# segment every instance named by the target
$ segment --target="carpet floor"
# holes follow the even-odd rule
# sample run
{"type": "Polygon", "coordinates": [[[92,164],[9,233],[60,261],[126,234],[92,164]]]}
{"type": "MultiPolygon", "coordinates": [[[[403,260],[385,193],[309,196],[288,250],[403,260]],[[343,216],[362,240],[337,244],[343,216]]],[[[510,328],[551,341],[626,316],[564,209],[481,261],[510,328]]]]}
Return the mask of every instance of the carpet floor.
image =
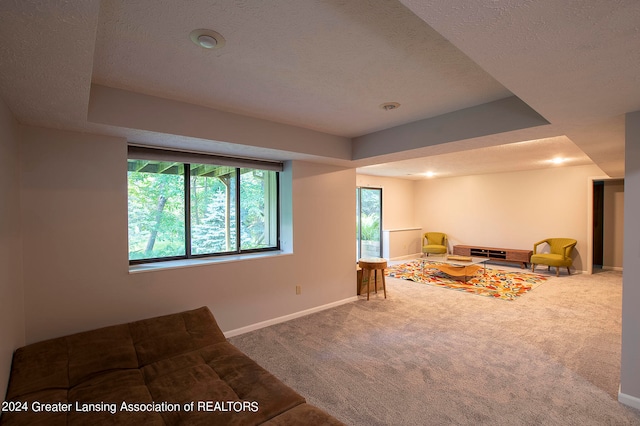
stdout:
{"type": "Polygon", "coordinates": [[[387,300],[380,291],[367,302],[366,298],[317,313],[234,337],[228,340],[313,403],[350,425],[640,425],[640,412],[617,402],[620,364],[622,272],[610,271],[589,275],[556,276],[552,270],[547,281],[517,300],[505,301],[394,278],[387,278],[387,300]]]}

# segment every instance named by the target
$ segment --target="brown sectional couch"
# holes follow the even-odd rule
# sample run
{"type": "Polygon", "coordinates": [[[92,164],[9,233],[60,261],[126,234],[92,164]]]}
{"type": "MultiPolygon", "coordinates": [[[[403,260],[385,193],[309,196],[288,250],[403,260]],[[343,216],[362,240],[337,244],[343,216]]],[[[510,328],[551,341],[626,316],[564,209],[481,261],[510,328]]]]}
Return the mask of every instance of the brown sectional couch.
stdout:
{"type": "Polygon", "coordinates": [[[227,341],[207,307],[195,310],[112,326],[28,345],[15,351],[1,425],[100,425],[104,424],[137,425],[338,425],[343,424],[321,410],[306,403],[304,398],[261,367],[227,341]]]}

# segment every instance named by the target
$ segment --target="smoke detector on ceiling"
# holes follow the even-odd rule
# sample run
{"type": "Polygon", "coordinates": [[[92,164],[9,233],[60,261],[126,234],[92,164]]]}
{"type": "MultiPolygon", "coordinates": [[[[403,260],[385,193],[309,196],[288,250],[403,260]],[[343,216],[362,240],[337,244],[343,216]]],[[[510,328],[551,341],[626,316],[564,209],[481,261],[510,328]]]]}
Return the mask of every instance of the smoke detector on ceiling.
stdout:
{"type": "Polygon", "coordinates": [[[207,29],[195,29],[190,34],[190,39],[198,46],[207,49],[218,49],[224,46],[225,40],[223,36],[215,31],[207,29]]]}

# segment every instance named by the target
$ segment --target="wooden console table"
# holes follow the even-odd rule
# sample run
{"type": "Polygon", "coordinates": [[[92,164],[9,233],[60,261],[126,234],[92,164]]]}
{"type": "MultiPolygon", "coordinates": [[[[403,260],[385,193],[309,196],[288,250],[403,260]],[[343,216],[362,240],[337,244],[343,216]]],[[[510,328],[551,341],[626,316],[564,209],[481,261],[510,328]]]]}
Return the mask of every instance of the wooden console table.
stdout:
{"type": "Polygon", "coordinates": [[[453,248],[453,253],[457,255],[479,257],[486,257],[493,261],[497,261],[521,263],[523,268],[527,268],[532,254],[532,250],[527,250],[478,246],[460,245],[455,245],[453,248]]]}

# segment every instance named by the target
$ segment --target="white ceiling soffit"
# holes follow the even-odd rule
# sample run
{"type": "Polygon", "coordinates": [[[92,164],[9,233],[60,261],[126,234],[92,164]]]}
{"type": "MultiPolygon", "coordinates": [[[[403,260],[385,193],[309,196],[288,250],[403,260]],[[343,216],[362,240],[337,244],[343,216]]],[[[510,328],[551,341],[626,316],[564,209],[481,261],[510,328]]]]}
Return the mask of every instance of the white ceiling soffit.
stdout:
{"type": "Polygon", "coordinates": [[[589,157],[565,136],[561,136],[501,145],[492,146],[449,153],[431,155],[427,157],[415,158],[384,164],[370,166],[357,169],[358,173],[392,177],[401,177],[414,180],[494,173],[541,169],[551,167],[588,165],[593,164],[589,157]]]}
{"type": "Polygon", "coordinates": [[[89,121],[120,127],[137,129],[192,138],[215,140],[246,146],[250,146],[302,153],[346,160],[351,159],[351,143],[350,139],[319,132],[304,128],[212,109],[187,103],[93,84],[88,116],[89,121]],[[302,139],[305,143],[299,144],[302,139]]]}
{"type": "Polygon", "coordinates": [[[516,97],[507,98],[426,119],[364,135],[353,139],[353,156],[354,160],[377,156],[464,140],[505,133],[549,124],[546,120],[516,97]]]}

